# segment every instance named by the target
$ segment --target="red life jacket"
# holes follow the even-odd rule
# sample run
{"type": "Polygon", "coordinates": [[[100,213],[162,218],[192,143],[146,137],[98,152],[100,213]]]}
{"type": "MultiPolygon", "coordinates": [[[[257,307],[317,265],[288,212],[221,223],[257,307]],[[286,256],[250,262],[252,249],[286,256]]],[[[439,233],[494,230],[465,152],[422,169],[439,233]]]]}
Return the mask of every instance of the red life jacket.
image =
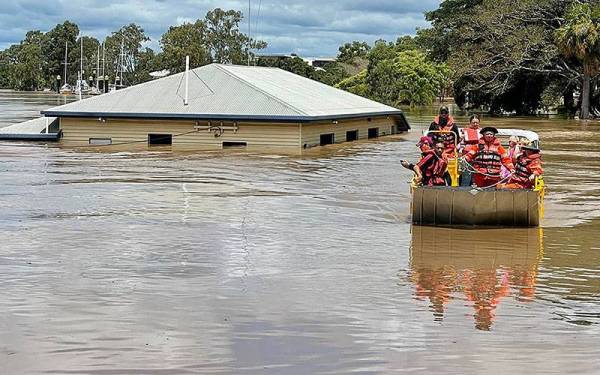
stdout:
{"type": "Polygon", "coordinates": [[[499,176],[501,171],[502,163],[502,158],[499,152],[500,142],[498,139],[495,139],[493,143],[489,145],[482,139],[478,145],[478,150],[472,164],[476,168],[481,172],[485,173],[489,175],[495,175],[499,176]]]}
{"type": "Polygon", "coordinates": [[[476,144],[479,142],[480,132],[479,134],[479,129],[465,128],[463,130],[463,135],[465,144],[476,144]]]}
{"type": "Polygon", "coordinates": [[[435,130],[442,132],[440,133],[431,133],[429,134],[435,143],[443,142],[445,149],[453,149],[458,141],[459,140],[455,139],[456,135],[452,130],[455,122],[452,116],[448,116],[447,123],[443,128],[440,124],[440,119],[439,115],[434,118],[433,124],[435,125],[435,130]]]}

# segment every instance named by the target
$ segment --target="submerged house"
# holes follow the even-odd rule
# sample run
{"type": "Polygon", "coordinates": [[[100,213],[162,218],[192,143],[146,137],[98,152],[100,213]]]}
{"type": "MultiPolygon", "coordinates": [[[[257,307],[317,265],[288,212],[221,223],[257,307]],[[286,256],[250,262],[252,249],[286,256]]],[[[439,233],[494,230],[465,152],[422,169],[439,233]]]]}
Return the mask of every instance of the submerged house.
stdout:
{"type": "Polygon", "coordinates": [[[44,116],[57,117],[62,135],[60,142],[66,145],[108,145],[127,144],[170,145],[174,149],[217,149],[236,146],[257,149],[282,148],[299,150],[310,147],[389,135],[408,130],[409,126],[402,112],[397,109],[276,68],[211,64],[182,73],[176,74],[113,92],[41,111],[44,116]]]}

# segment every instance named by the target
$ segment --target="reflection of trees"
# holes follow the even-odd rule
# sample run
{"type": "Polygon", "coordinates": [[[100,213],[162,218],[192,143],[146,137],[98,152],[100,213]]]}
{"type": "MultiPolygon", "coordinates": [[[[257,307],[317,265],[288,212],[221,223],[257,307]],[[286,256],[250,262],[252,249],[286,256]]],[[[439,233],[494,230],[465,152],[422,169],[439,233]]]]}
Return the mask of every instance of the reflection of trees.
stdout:
{"type": "Polygon", "coordinates": [[[422,227],[414,227],[411,254],[411,279],[416,286],[415,296],[421,300],[428,299],[436,321],[442,321],[448,302],[461,295],[474,310],[475,328],[482,330],[489,330],[494,322],[496,308],[504,297],[513,296],[517,301],[528,302],[534,299],[537,268],[541,253],[540,231],[536,229],[509,230],[505,229],[475,231],[422,227]]]}

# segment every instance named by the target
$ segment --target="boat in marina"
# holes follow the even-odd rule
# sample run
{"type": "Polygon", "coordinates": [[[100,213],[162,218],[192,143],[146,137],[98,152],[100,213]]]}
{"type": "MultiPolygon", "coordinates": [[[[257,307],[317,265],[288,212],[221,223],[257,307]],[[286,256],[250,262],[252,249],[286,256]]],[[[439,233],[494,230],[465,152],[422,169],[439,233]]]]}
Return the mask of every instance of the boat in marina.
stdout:
{"type": "MultiPolygon", "coordinates": [[[[508,227],[535,227],[539,226],[544,213],[544,204],[545,186],[543,177],[536,177],[533,189],[504,189],[493,187],[482,188],[470,186],[459,186],[459,178],[461,171],[466,165],[461,165],[459,156],[455,150],[454,156],[448,160],[448,171],[451,182],[450,186],[421,186],[416,184],[414,178],[411,184],[411,200],[412,222],[417,225],[454,226],[485,226],[508,227]]],[[[538,134],[532,131],[517,129],[498,129],[499,133],[495,136],[503,143],[507,145],[509,136],[515,136],[535,147],[540,148],[540,143],[538,134]]],[[[425,131],[425,135],[433,132],[425,131]]]]}

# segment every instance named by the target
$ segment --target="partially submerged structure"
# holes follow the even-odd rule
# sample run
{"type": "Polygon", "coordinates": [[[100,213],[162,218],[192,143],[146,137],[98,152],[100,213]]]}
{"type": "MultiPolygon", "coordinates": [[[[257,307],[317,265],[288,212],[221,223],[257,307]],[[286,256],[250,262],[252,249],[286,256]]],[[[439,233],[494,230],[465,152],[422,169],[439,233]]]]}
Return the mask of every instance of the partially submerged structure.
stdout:
{"type": "Polygon", "coordinates": [[[57,117],[62,135],[61,143],[66,145],[153,144],[170,145],[175,149],[218,149],[231,146],[240,146],[257,149],[274,148],[297,149],[389,135],[408,130],[409,126],[402,112],[397,109],[276,68],[211,64],[205,66],[110,93],[42,111],[42,115],[57,117]]]}

